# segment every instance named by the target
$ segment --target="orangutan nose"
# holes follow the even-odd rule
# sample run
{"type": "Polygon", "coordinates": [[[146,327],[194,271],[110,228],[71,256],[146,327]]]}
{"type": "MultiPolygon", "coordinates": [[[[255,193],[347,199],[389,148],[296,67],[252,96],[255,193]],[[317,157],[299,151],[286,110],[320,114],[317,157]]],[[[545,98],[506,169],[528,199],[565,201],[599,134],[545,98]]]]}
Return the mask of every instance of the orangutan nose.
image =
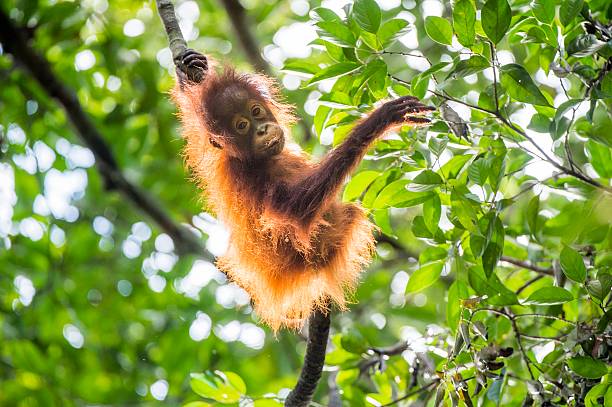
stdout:
{"type": "Polygon", "coordinates": [[[256,134],[259,136],[262,136],[266,134],[267,132],[268,127],[268,123],[265,123],[258,126],[256,134]]]}

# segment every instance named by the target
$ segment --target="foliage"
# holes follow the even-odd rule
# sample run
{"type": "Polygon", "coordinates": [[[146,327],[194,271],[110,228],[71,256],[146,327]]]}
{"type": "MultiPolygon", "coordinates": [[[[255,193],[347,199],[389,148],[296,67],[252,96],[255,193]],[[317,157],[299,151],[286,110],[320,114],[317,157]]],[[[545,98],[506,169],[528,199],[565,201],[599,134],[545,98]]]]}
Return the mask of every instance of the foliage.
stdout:
{"type": "MultiPolygon", "coordinates": [[[[403,128],[379,141],[344,190],[343,200],[361,202],[381,229],[378,258],[366,273],[349,312],[334,315],[328,367],[315,398],[323,404],[340,395],[345,405],[553,405],[594,406],[612,403],[610,363],[612,263],[611,251],[612,101],[612,5],[604,0],[458,1],[453,3],[405,1],[392,7],[373,0],[357,0],[340,9],[312,0],[310,14],[298,15],[284,2],[256,2],[248,12],[257,22],[261,49],[272,42],[273,35],[296,21],[312,22],[317,32],[309,58],[285,58],[281,76],[302,78],[302,87],[289,94],[321,140],[304,140],[305,148],[319,154],[342,141],[362,115],[383,99],[412,94],[440,108],[429,128],[403,128]],[[316,99],[315,110],[302,109],[316,99]]],[[[63,112],[25,72],[13,68],[10,56],[0,53],[2,158],[0,176],[0,208],[9,207],[8,230],[1,211],[0,282],[0,376],[2,405],[128,404],[165,399],[165,403],[198,406],[213,404],[279,405],[295,379],[304,348],[294,333],[286,332],[257,341],[261,333],[242,294],[202,260],[176,254],[170,241],[117,194],[106,191],[92,163],[79,161],[78,142],[63,112]],[[80,188],[65,191],[71,209],[54,207],[52,179],[62,174],[84,180],[80,188]]],[[[192,224],[212,250],[223,236],[214,220],[199,211],[197,193],[182,170],[172,108],[162,95],[173,81],[157,62],[166,40],[151,4],[126,2],[52,3],[27,0],[1,6],[18,22],[33,27],[36,49],[42,50],[64,82],[78,91],[79,99],[109,142],[126,174],[153,194],[174,217],[192,224]],[[147,30],[135,37],[124,36],[121,29],[133,17],[146,22],[147,30]],[[75,55],[86,50],[94,54],[95,66],[75,72],[75,55]]],[[[224,12],[209,1],[199,1],[198,37],[189,45],[216,55],[230,52],[232,39],[224,12]]]]}

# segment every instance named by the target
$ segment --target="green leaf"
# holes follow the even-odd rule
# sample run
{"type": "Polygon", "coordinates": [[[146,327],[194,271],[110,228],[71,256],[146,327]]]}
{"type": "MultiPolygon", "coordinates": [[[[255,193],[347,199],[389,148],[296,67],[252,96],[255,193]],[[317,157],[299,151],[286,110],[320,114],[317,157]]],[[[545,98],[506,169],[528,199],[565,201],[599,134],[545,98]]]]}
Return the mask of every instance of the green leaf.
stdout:
{"type": "Polygon", "coordinates": [[[467,47],[469,47],[474,44],[475,37],[475,33],[476,11],[472,0],[458,0],[455,4],[452,11],[453,21],[453,27],[459,43],[467,47]]]}
{"type": "Polygon", "coordinates": [[[429,68],[421,73],[420,76],[424,77],[432,74],[433,73],[437,72],[445,67],[449,65],[449,62],[440,62],[438,63],[433,65],[429,68]]]}
{"type": "Polygon", "coordinates": [[[500,70],[501,74],[501,83],[504,88],[512,98],[518,101],[535,105],[550,106],[548,101],[535,84],[526,70],[521,65],[512,63],[502,66],[500,70]]]}
{"type": "Polygon", "coordinates": [[[406,290],[408,292],[416,292],[424,289],[435,283],[439,278],[444,265],[444,261],[435,261],[422,266],[410,275],[406,290]]]}
{"type": "Polygon", "coordinates": [[[487,295],[488,297],[487,302],[492,305],[513,305],[518,303],[515,293],[507,288],[499,279],[496,274],[492,274],[488,279],[482,269],[482,268],[474,266],[468,269],[468,279],[471,287],[476,291],[477,295],[487,295]]]}
{"type": "Polygon", "coordinates": [[[465,154],[463,155],[456,155],[452,158],[445,164],[441,168],[439,172],[445,180],[455,179],[459,174],[464,165],[474,156],[470,154],[465,154]]]}
{"type": "Polygon", "coordinates": [[[312,19],[316,21],[338,22],[342,22],[342,20],[333,10],[322,7],[317,7],[313,9],[309,14],[312,19]]]}
{"type": "Polygon", "coordinates": [[[418,216],[414,217],[411,226],[411,230],[415,237],[422,238],[432,238],[435,236],[430,231],[425,223],[423,216],[418,216]]]}
{"type": "Polygon", "coordinates": [[[488,388],[487,391],[487,399],[491,400],[492,401],[497,405],[499,405],[500,396],[502,385],[504,380],[503,376],[502,378],[498,378],[494,380],[488,388]]]}
{"type": "Polygon", "coordinates": [[[366,31],[360,31],[359,37],[362,39],[363,43],[373,50],[378,51],[382,49],[382,45],[379,42],[378,37],[374,34],[370,33],[366,31]]]}
{"type": "Polygon", "coordinates": [[[417,205],[426,201],[426,200],[431,198],[431,192],[419,192],[407,191],[406,186],[411,182],[407,180],[398,180],[391,183],[384,188],[377,197],[372,206],[373,209],[382,209],[388,207],[408,207],[417,205]]]}
{"type": "Polygon", "coordinates": [[[505,173],[505,161],[504,157],[489,155],[487,158],[487,162],[489,170],[489,177],[488,175],[489,182],[493,190],[497,191],[500,183],[505,173]]]}
{"type": "Polygon", "coordinates": [[[612,149],[592,140],[588,140],[586,144],[589,155],[591,159],[591,164],[595,170],[601,177],[608,178],[612,178],[612,149]]]}
{"type": "Polygon", "coordinates": [[[424,265],[436,261],[440,260],[444,260],[448,258],[448,250],[444,248],[437,246],[429,246],[420,253],[419,258],[419,264],[424,265]]]}
{"type": "Polygon", "coordinates": [[[440,137],[440,136],[436,137],[431,137],[428,143],[428,146],[431,152],[437,157],[439,157],[445,149],[448,143],[448,138],[444,136],[440,137]]]}
{"type": "Polygon", "coordinates": [[[317,109],[313,122],[317,136],[320,137],[325,124],[329,117],[332,109],[328,106],[320,105],[317,109]]]}
{"type": "Polygon", "coordinates": [[[452,214],[457,217],[460,224],[466,229],[472,232],[477,232],[476,226],[478,221],[477,214],[474,208],[468,199],[467,199],[454,189],[451,193],[451,206],[452,214]]]}
{"type": "Polygon", "coordinates": [[[390,210],[388,207],[384,209],[374,210],[373,213],[373,218],[375,223],[381,230],[385,234],[389,236],[394,237],[395,235],[391,223],[389,214],[390,210]]]}
{"type": "Polygon", "coordinates": [[[527,223],[530,231],[533,236],[537,238],[538,228],[538,221],[540,200],[538,194],[532,198],[528,204],[526,213],[527,223]]]}
{"type": "Polygon", "coordinates": [[[488,174],[488,164],[486,160],[481,158],[475,161],[469,166],[468,171],[468,175],[471,181],[481,186],[485,184],[488,174]]]}
{"type": "Polygon", "coordinates": [[[367,188],[380,174],[379,172],[375,171],[363,171],[353,176],[347,185],[344,191],[343,195],[342,200],[346,202],[354,200],[358,198],[367,188]]]}
{"type": "Polygon", "coordinates": [[[365,80],[363,84],[367,86],[376,98],[384,98],[387,94],[386,86],[387,76],[387,65],[381,59],[377,59],[370,62],[365,66],[363,73],[365,80]]]}
{"type": "Polygon", "coordinates": [[[374,181],[367,190],[363,197],[362,201],[362,205],[366,208],[372,209],[373,205],[379,194],[386,185],[396,180],[401,176],[401,172],[397,170],[390,170],[386,171],[376,179],[374,181]]]}
{"type": "Polygon", "coordinates": [[[533,0],[531,3],[531,8],[532,12],[536,18],[541,22],[546,23],[551,23],[555,16],[555,0],[533,0]]]}
{"type": "Polygon", "coordinates": [[[312,77],[308,84],[313,84],[323,80],[346,75],[355,71],[359,69],[363,65],[359,64],[350,62],[345,62],[341,63],[337,63],[332,65],[320,71],[312,77]]]}
{"type": "Polygon", "coordinates": [[[350,329],[343,332],[341,338],[341,342],[342,348],[351,353],[360,354],[366,352],[368,348],[367,342],[359,330],[355,329],[350,329]]]}
{"type": "Polygon", "coordinates": [[[482,56],[476,55],[464,60],[458,61],[453,70],[449,74],[449,76],[459,77],[461,78],[473,74],[477,73],[491,66],[488,60],[482,56]]]}
{"type": "Polygon", "coordinates": [[[441,201],[438,194],[434,194],[432,198],[428,200],[423,203],[423,215],[424,221],[427,227],[432,234],[435,234],[436,230],[437,230],[441,215],[441,201]]]}
{"type": "Polygon", "coordinates": [[[525,43],[548,43],[548,38],[544,30],[538,26],[534,26],[529,29],[527,33],[522,42],[525,43]]]}
{"type": "Polygon", "coordinates": [[[489,39],[495,44],[501,41],[510,26],[512,15],[511,8],[506,0],[488,0],[483,7],[481,13],[482,28],[489,39]]]}
{"type": "Polygon", "coordinates": [[[343,47],[354,47],[356,40],[350,29],[344,23],[333,21],[321,21],[316,24],[321,30],[318,31],[320,37],[337,45],[343,47]]]}
{"type": "Polygon", "coordinates": [[[183,405],[182,407],[210,407],[211,405],[211,404],[206,402],[200,401],[193,401],[183,405]]]}
{"type": "Polygon", "coordinates": [[[583,283],[586,279],[586,267],[584,263],[583,258],[578,252],[566,245],[562,250],[560,256],[560,263],[563,273],[570,279],[579,283],[583,283]]]}
{"type": "Polygon", "coordinates": [[[233,372],[227,371],[223,371],[225,372],[222,372],[226,377],[228,384],[239,392],[243,394],[246,394],[247,389],[244,380],[237,374],[233,372]]]}
{"type": "Polygon", "coordinates": [[[600,383],[591,388],[584,398],[585,407],[598,407],[602,405],[598,401],[601,397],[605,397],[606,391],[612,393],[612,389],[609,383],[600,383]]]}
{"type": "Polygon", "coordinates": [[[439,185],[443,183],[442,178],[438,174],[431,170],[424,170],[414,178],[413,182],[414,184],[429,185],[439,185]]]}
{"type": "Polygon", "coordinates": [[[405,187],[411,182],[405,179],[400,179],[389,184],[382,189],[376,198],[372,206],[373,209],[381,209],[390,206],[390,203],[395,195],[403,193],[404,191],[408,192],[405,187]]]}
{"type": "Polygon", "coordinates": [[[282,71],[288,71],[295,72],[303,74],[307,74],[308,76],[313,75],[320,71],[320,67],[316,64],[307,61],[303,59],[288,59],[283,66],[282,71]]]}
{"type": "Polygon", "coordinates": [[[549,118],[545,115],[538,113],[533,115],[529,124],[527,127],[529,129],[541,133],[548,133],[550,128],[551,122],[549,118]]]}
{"type": "Polygon", "coordinates": [[[560,22],[566,27],[575,17],[579,15],[580,11],[582,10],[583,0],[564,0],[561,4],[559,15],[560,22]]]}
{"type": "Polygon", "coordinates": [[[493,215],[494,217],[490,219],[487,233],[488,237],[488,242],[484,250],[482,258],[483,269],[487,277],[491,276],[503,252],[505,235],[504,225],[498,216],[493,215]]]}
{"type": "Polygon", "coordinates": [[[202,374],[200,373],[192,373],[190,384],[194,392],[203,397],[212,399],[223,404],[229,404],[236,403],[240,400],[240,396],[246,392],[246,387],[240,377],[230,372],[215,371],[215,372],[208,371],[202,374]]]}
{"type": "Polygon", "coordinates": [[[387,46],[401,36],[408,30],[410,26],[408,21],[401,19],[392,19],[382,24],[377,34],[379,41],[382,43],[383,47],[387,46]]]}
{"type": "Polygon", "coordinates": [[[552,305],[565,303],[574,300],[574,296],[568,291],[560,287],[549,286],[541,288],[531,294],[523,303],[525,305],[552,305]]]}
{"type": "Polygon", "coordinates": [[[568,365],[574,372],[583,377],[591,379],[597,379],[605,375],[608,371],[608,367],[603,361],[594,359],[588,356],[575,356],[567,361],[568,365]]]}
{"type": "Polygon", "coordinates": [[[352,14],[353,19],[357,22],[358,25],[366,31],[371,33],[375,33],[378,31],[381,21],[381,11],[375,0],[356,0],[353,5],[352,14]]]}
{"type": "Polygon", "coordinates": [[[448,289],[447,308],[446,316],[447,318],[447,322],[450,328],[454,331],[456,331],[460,318],[461,308],[461,300],[468,298],[469,294],[468,292],[468,288],[464,282],[459,280],[455,280],[448,289]]]}
{"type": "Polygon", "coordinates": [[[330,92],[332,93],[325,94],[319,99],[319,103],[323,106],[325,106],[336,109],[346,109],[354,107],[354,104],[350,96],[342,92],[330,92]]]}
{"type": "Polygon", "coordinates": [[[425,21],[425,30],[428,36],[434,41],[444,45],[452,45],[452,35],[453,31],[451,25],[448,20],[441,17],[433,16],[428,16],[425,21]]]}

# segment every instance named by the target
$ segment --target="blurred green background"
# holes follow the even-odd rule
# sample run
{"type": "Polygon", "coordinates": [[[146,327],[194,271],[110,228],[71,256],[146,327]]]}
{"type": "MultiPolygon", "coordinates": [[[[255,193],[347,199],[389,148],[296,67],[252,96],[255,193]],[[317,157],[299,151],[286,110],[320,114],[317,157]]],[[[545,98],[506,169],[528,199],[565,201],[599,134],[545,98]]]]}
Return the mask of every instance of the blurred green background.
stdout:
{"type": "MultiPolygon", "coordinates": [[[[594,405],[612,398],[609,388],[610,305],[611,133],[610,4],[605,1],[510,1],[512,21],[503,0],[486,2],[500,17],[498,39],[482,15],[485,2],[369,1],[241,1],[244,23],[229,15],[222,1],[176,1],[181,27],[191,47],[248,71],[257,63],[279,79],[287,99],[296,106],[305,124],[295,126],[293,138],[317,158],[343,139],[359,117],[381,99],[412,93],[437,106],[448,98],[450,111],[441,109],[430,129],[405,130],[377,144],[343,195],[346,200],[361,200],[381,229],[376,259],[364,274],[349,311],[332,315],[332,352],[315,400],[330,406],[341,396],[345,405],[382,405],[421,388],[398,405],[454,404],[479,405],[594,405]],[[396,353],[383,347],[408,341],[408,348],[396,353]],[[253,39],[249,55],[237,33],[253,39]],[[502,66],[524,66],[516,78],[502,66]],[[542,150],[568,170],[552,166],[542,150]]],[[[71,89],[112,153],[120,172],[168,217],[194,234],[183,242],[173,238],[138,203],[100,177],[100,160],[71,124],[65,110],[12,54],[21,42],[3,39],[0,53],[0,405],[178,405],[197,400],[213,403],[224,392],[244,393],[237,378],[221,391],[218,382],[190,389],[190,373],[219,370],[237,373],[247,386],[240,405],[275,405],[295,383],[306,345],[300,333],[284,331],[275,336],[253,316],[246,292],[227,281],[209,260],[223,250],[228,234],[203,208],[203,201],[182,163],[177,117],[167,94],[174,84],[173,66],[165,35],[153,1],[95,0],[76,1],[7,0],[0,8],[33,49],[47,59],[60,83],[71,89]],[[188,244],[195,240],[207,248],[199,253],[188,244]]]]}

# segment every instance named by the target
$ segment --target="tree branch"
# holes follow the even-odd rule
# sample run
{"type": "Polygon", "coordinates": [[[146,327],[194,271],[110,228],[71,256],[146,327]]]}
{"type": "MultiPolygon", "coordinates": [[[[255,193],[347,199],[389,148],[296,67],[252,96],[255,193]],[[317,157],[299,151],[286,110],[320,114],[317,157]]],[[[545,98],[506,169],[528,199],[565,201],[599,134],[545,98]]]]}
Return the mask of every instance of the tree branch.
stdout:
{"type": "Polygon", "coordinates": [[[179,253],[184,254],[190,253],[201,255],[205,254],[200,242],[193,233],[183,226],[174,222],[159,204],[157,200],[134,184],[127,180],[121,171],[111,149],[95,126],[93,122],[83,109],[74,91],[65,85],[54,73],[48,61],[30,46],[26,28],[18,27],[0,8],[0,39],[6,52],[11,54],[16,62],[25,70],[30,73],[49,96],[56,99],[63,107],[78,136],[92,151],[96,159],[96,165],[108,189],[113,189],[120,192],[144,213],[148,215],[158,226],[172,238],[179,253]]]}
{"type": "Polygon", "coordinates": [[[175,62],[177,58],[182,55],[187,48],[187,44],[183,36],[177,19],[175,13],[173,5],[171,0],[155,0],[158,8],[158,13],[164,25],[169,43],[169,47],[172,53],[173,59],[175,62]]]}
{"type": "Polygon", "coordinates": [[[272,75],[272,70],[268,62],[263,59],[250,28],[250,26],[247,22],[245,10],[238,0],[221,0],[222,3],[230,19],[234,31],[237,36],[239,41],[251,64],[256,70],[261,71],[269,75],[272,75]]]}
{"type": "Polygon", "coordinates": [[[309,319],[309,332],[306,352],[301,373],[295,388],[289,394],[285,402],[285,406],[290,407],[307,407],[311,401],[322,373],[330,327],[330,311],[324,312],[316,310],[309,319]]]}
{"type": "Polygon", "coordinates": [[[540,267],[524,261],[516,259],[506,256],[502,256],[500,260],[514,265],[519,267],[533,271],[545,275],[554,276],[554,272],[553,269],[540,267]]]}
{"type": "Polygon", "coordinates": [[[400,402],[418,394],[431,390],[433,386],[437,385],[440,381],[440,379],[434,379],[433,381],[421,387],[402,396],[396,399],[389,403],[382,405],[382,407],[386,407],[394,405],[400,402]]]}

